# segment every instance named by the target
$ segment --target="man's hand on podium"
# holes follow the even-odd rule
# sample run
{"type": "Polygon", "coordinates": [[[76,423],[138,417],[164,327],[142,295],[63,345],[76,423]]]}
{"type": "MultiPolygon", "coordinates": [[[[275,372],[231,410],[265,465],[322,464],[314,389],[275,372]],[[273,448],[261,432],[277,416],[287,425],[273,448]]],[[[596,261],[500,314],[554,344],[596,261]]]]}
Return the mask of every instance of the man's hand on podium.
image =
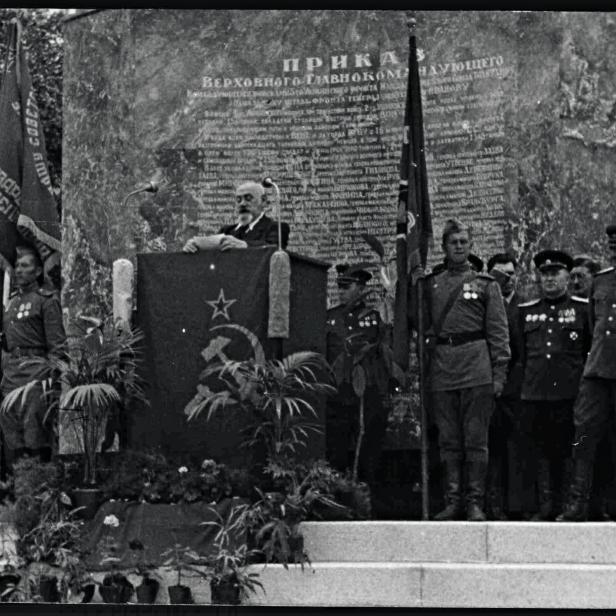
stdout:
{"type": "Polygon", "coordinates": [[[220,250],[225,251],[234,248],[247,248],[248,244],[244,241],[229,235],[225,235],[221,240],[220,245],[220,250]]]}

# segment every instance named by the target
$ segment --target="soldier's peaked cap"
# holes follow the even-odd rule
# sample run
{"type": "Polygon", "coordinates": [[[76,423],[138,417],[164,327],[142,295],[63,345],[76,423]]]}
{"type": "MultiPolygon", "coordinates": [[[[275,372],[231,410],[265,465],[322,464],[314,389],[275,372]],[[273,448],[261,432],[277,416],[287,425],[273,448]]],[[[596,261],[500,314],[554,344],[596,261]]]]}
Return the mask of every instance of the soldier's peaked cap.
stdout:
{"type": "Polygon", "coordinates": [[[369,261],[356,264],[340,264],[336,265],[337,277],[337,283],[354,283],[365,284],[372,278],[372,274],[366,270],[372,265],[369,261]]]}
{"type": "Polygon", "coordinates": [[[549,250],[544,250],[536,254],[533,259],[536,267],[541,271],[557,268],[562,268],[570,271],[573,266],[573,258],[567,253],[563,251],[548,249],[549,250]]]}
{"type": "Polygon", "coordinates": [[[606,233],[608,236],[612,236],[616,235],[616,224],[611,224],[606,226],[606,233]]]}
{"type": "Polygon", "coordinates": [[[468,260],[476,271],[478,272],[482,272],[484,268],[484,261],[478,256],[472,253],[468,255],[468,260]]]}

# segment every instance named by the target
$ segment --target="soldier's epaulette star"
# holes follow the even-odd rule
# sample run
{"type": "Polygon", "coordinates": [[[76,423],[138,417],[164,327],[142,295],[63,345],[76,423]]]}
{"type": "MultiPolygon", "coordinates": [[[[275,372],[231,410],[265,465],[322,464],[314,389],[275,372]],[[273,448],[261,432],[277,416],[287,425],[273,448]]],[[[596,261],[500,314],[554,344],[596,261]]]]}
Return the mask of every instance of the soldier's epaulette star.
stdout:
{"type": "Polygon", "coordinates": [[[595,276],[597,276],[611,272],[615,270],[615,267],[613,266],[606,268],[596,273],[595,276]]]}
{"type": "Polygon", "coordinates": [[[518,304],[518,308],[521,308],[533,306],[538,304],[542,300],[539,298],[538,298],[522,303],[518,304]]]}
{"type": "Polygon", "coordinates": [[[589,302],[590,301],[586,298],[574,295],[571,295],[571,299],[574,301],[576,301],[581,303],[588,304],[589,302]]]}

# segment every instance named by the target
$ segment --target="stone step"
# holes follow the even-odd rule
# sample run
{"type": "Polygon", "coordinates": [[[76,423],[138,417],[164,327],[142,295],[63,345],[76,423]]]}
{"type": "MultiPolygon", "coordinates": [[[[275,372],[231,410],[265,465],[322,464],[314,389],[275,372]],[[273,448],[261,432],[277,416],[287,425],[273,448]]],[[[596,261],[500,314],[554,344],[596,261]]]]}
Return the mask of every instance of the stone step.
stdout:
{"type": "Polygon", "coordinates": [[[245,603],[252,605],[285,606],[409,607],[506,608],[595,608],[616,609],[616,565],[526,564],[420,563],[347,563],[315,563],[303,570],[292,565],[287,571],[281,565],[253,566],[254,570],[258,571],[266,592],[251,596],[245,603]]]}
{"type": "Polygon", "coordinates": [[[306,550],[312,562],[387,562],[410,563],[448,562],[465,563],[509,563],[616,564],[616,523],[602,523],[489,522],[483,523],[459,522],[446,522],[363,521],[365,522],[307,522],[302,524],[306,550]]]}

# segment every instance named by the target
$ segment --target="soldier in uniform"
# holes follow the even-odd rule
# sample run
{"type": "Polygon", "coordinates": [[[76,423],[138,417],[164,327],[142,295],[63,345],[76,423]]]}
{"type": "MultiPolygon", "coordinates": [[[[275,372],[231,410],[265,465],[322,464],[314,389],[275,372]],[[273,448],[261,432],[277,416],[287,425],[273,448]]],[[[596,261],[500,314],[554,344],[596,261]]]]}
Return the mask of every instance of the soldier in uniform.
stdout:
{"type": "Polygon", "coordinates": [[[591,338],[587,315],[588,300],[568,294],[569,272],[574,264],[571,256],[559,250],[544,250],[535,255],[534,262],[540,273],[541,297],[519,305],[519,330],[522,336],[521,359],[523,374],[521,397],[523,404],[523,424],[535,448],[537,464],[538,511],[532,519],[536,521],[553,520],[560,509],[560,497],[565,488],[564,480],[573,434],[573,407],[591,338]]]}
{"type": "Polygon", "coordinates": [[[492,256],[488,262],[488,272],[499,283],[503,297],[508,323],[511,358],[508,365],[506,381],[502,395],[496,400],[495,410],[490,421],[489,442],[489,457],[487,491],[487,513],[490,519],[505,521],[507,517],[505,512],[509,485],[508,479],[515,469],[510,468],[509,452],[513,444],[514,429],[518,423],[521,382],[520,355],[518,329],[518,306],[519,300],[515,289],[516,283],[517,260],[511,254],[499,253],[492,256]]]}
{"type": "MultiPolygon", "coordinates": [[[[346,355],[347,359],[364,345],[377,341],[382,323],[378,311],[368,308],[365,303],[366,285],[372,276],[366,269],[369,264],[360,263],[355,265],[340,264],[336,266],[338,274],[337,283],[340,294],[340,304],[327,311],[327,359],[331,366],[346,355]]],[[[357,434],[359,402],[348,377],[339,385],[337,394],[328,400],[326,424],[326,444],[328,459],[335,468],[343,471],[349,467],[349,449],[352,444],[353,434],[357,434]]],[[[384,437],[387,425],[387,417],[382,402],[382,393],[367,370],[367,384],[364,397],[364,414],[365,430],[359,463],[359,473],[361,478],[374,487],[384,437]]]]}
{"type": "Polygon", "coordinates": [[[613,422],[616,409],[616,223],[606,227],[611,266],[597,273],[593,280],[590,293],[589,315],[592,332],[592,345],[584,369],[582,381],[574,409],[574,420],[575,432],[572,451],[574,464],[572,481],[570,488],[570,501],[556,521],[582,521],[587,518],[588,500],[596,446],[609,423],[613,422]]]}
{"type": "Polygon", "coordinates": [[[500,396],[503,390],[510,353],[507,319],[499,285],[490,275],[478,273],[471,267],[468,258],[472,245],[468,228],[455,220],[447,220],[441,239],[447,262],[447,270],[425,277],[425,321],[428,325],[426,344],[430,354],[429,383],[432,396],[433,418],[438,428],[440,456],[445,469],[445,508],[435,516],[434,520],[453,520],[462,516],[463,468],[466,476],[465,485],[466,520],[481,521],[486,519],[483,508],[488,457],[488,432],[495,396],[500,396]]]}
{"type": "MultiPolygon", "coordinates": [[[[38,253],[30,247],[18,247],[14,272],[14,277],[17,289],[11,296],[3,315],[3,341],[1,390],[4,396],[13,390],[37,378],[38,367],[24,364],[24,360],[34,357],[46,356],[65,341],[65,336],[59,299],[54,291],[43,288],[39,283],[43,269],[38,253]]],[[[49,428],[44,421],[47,409],[47,404],[39,386],[32,389],[24,401],[8,409],[0,415],[0,423],[7,448],[13,452],[13,460],[24,454],[37,455],[45,462],[51,458],[51,436],[49,428]]]]}

